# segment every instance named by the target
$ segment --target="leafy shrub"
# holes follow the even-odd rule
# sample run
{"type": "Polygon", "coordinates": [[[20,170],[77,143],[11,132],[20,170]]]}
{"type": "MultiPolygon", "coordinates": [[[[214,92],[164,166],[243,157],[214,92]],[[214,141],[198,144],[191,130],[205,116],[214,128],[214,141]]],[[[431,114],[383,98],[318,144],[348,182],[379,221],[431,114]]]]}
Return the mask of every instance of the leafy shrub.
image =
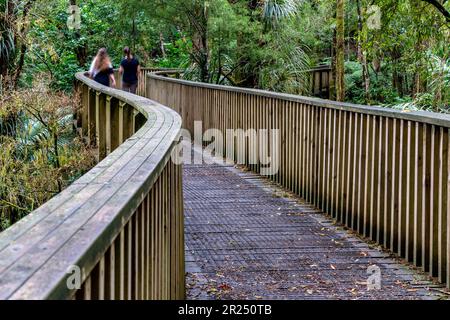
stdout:
{"type": "Polygon", "coordinates": [[[0,105],[0,123],[8,123],[14,130],[3,130],[0,135],[0,144],[2,151],[0,155],[0,231],[6,228],[43,204],[66,187],[95,164],[94,151],[86,147],[78,136],[73,133],[73,108],[77,100],[62,93],[54,93],[43,87],[38,87],[30,90],[16,92],[5,98],[0,105]]]}

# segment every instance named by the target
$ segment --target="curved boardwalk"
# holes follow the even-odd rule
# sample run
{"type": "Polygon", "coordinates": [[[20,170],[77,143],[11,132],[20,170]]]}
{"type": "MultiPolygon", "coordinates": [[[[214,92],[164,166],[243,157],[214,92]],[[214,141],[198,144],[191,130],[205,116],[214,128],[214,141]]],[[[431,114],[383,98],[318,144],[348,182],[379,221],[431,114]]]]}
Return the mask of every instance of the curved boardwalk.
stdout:
{"type": "Polygon", "coordinates": [[[185,165],[184,180],[186,245],[187,293],[189,299],[432,299],[447,298],[441,291],[441,286],[433,285],[424,275],[376,248],[371,247],[359,238],[336,226],[320,212],[262,178],[229,165],[204,165],[185,165]],[[381,270],[381,290],[367,290],[367,268],[376,264],[381,270]]]}

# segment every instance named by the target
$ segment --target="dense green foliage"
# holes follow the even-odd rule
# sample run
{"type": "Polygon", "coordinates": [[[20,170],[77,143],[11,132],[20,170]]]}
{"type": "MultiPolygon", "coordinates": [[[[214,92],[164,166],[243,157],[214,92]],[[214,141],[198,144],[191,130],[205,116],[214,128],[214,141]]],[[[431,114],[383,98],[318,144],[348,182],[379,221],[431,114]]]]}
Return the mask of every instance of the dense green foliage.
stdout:
{"type": "MultiPolygon", "coordinates": [[[[3,87],[7,86],[6,78],[16,79],[20,86],[30,86],[33,78],[40,73],[50,74],[52,87],[70,91],[74,72],[87,68],[92,57],[100,47],[107,46],[116,67],[119,63],[124,45],[130,46],[145,65],[187,69],[186,78],[208,82],[303,94],[309,94],[309,68],[320,63],[334,63],[336,55],[336,0],[210,0],[80,0],[76,1],[52,0],[0,0],[0,7],[4,12],[9,2],[14,8],[13,18],[0,20],[0,28],[4,30],[0,39],[1,58],[9,63],[8,73],[3,72],[3,87]],[[77,4],[81,11],[81,30],[70,30],[67,26],[69,4],[77,4]],[[24,63],[20,66],[21,55],[25,50],[24,63]]],[[[431,1],[415,0],[363,0],[351,1],[345,0],[345,100],[358,103],[396,105],[445,111],[449,104],[450,26],[448,18],[431,1]],[[373,10],[378,7],[380,14],[373,10]]],[[[436,4],[449,11],[450,1],[436,0],[436,4]]]]}
{"type": "Polygon", "coordinates": [[[0,143],[2,151],[0,155],[0,231],[38,207],[59,192],[84,173],[95,163],[94,153],[85,146],[82,142],[73,132],[73,114],[77,101],[61,93],[55,93],[48,90],[45,86],[39,85],[32,89],[16,91],[13,95],[2,97],[0,111],[0,143]]]}

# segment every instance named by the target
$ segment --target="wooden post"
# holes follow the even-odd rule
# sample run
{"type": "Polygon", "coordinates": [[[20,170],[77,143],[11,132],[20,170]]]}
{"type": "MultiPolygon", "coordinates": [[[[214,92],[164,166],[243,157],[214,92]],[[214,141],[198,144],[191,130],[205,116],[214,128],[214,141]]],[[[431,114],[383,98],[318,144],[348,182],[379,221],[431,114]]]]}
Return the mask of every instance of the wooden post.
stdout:
{"type": "Polygon", "coordinates": [[[110,102],[110,121],[111,127],[110,131],[111,133],[110,140],[111,146],[110,144],[111,152],[112,152],[121,144],[119,141],[119,133],[120,135],[119,128],[119,102],[117,99],[113,98],[110,102]]]}
{"type": "Polygon", "coordinates": [[[111,110],[111,101],[112,97],[108,96],[106,97],[105,114],[105,129],[106,149],[106,155],[109,155],[112,151],[112,144],[111,137],[112,133],[111,110]]]}
{"type": "Polygon", "coordinates": [[[88,121],[88,140],[90,145],[94,146],[96,143],[96,91],[90,88],[88,90],[88,115],[87,113],[88,121]]]}
{"type": "Polygon", "coordinates": [[[119,123],[118,128],[118,138],[119,144],[121,144],[132,135],[132,126],[133,120],[132,113],[133,111],[131,107],[129,106],[124,102],[119,102],[119,106],[118,119],[119,123]]]}
{"type": "Polygon", "coordinates": [[[81,87],[82,87],[81,91],[82,99],[82,128],[82,136],[86,138],[89,134],[88,130],[89,122],[89,91],[90,91],[88,86],[83,84],[81,87]]]}
{"type": "Polygon", "coordinates": [[[140,127],[141,123],[139,120],[140,119],[137,119],[140,113],[137,110],[133,109],[132,112],[132,121],[131,128],[132,130],[131,135],[132,135],[138,131],[140,127]]]}
{"type": "Polygon", "coordinates": [[[100,93],[96,93],[96,137],[98,152],[98,160],[101,161],[107,156],[106,143],[106,96],[100,93]]]}

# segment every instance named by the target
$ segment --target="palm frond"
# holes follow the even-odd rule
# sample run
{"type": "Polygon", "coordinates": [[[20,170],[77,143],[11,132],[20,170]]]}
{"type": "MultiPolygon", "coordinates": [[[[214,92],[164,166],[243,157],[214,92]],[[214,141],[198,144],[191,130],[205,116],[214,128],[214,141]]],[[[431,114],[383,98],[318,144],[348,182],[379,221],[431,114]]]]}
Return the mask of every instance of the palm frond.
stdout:
{"type": "Polygon", "coordinates": [[[280,21],[286,18],[293,16],[297,13],[299,4],[301,0],[265,0],[264,5],[262,16],[264,20],[268,26],[276,27],[280,21]]]}

